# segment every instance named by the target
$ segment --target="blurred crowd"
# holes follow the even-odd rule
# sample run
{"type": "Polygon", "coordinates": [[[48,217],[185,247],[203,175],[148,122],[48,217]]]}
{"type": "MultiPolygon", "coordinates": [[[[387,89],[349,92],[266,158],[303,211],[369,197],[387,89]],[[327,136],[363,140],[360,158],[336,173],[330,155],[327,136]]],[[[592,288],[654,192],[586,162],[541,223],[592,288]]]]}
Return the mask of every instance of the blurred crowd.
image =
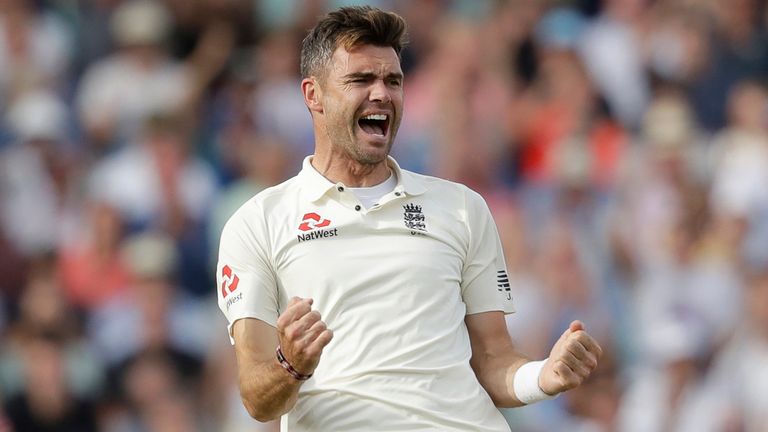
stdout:
{"type": "Polygon", "coordinates": [[[464,183],[482,193],[492,208],[503,242],[518,311],[506,319],[514,341],[529,356],[541,359],[571,320],[581,318],[607,354],[587,384],[556,399],[505,413],[514,431],[768,432],[768,157],[768,5],[762,0],[385,0],[362,2],[331,0],[0,0],[0,431],[275,431],[278,425],[257,425],[239,404],[234,356],[215,299],[215,264],[220,229],[233,211],[252,195],[293,175],[313,148],[312,125],[299,91],[298,58],[300,40],[321,13],[341,5],[366,3],[399,12],[410,24],[410,45],[404,53],[406,112],[393,152],[402,167],[464,183]]]}

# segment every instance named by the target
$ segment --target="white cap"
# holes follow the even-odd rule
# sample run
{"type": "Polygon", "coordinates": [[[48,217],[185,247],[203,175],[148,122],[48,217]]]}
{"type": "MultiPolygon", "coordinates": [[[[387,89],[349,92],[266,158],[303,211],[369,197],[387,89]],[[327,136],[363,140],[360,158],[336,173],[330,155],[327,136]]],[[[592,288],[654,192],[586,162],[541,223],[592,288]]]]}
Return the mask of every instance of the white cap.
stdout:
{"type": "Polygon", "coordinates": [[[111,22],[113,35],[117,43],[121,45],[150,45],[162,43],[170,23],[170,18],[166,10],[159,2],[146,0],[132,0],[122,4],[115,12],[111,22]]]}
{"type": "Polygon", "coordinates": [[[14,133],[22,140],[39,139],[59,140],[65,135],[65,124],[67,112],[67,108],[61,100],[50,92],[43,90],[34,90],[24,94],[11,106],[7,115],[7,122],[14,133]]]}

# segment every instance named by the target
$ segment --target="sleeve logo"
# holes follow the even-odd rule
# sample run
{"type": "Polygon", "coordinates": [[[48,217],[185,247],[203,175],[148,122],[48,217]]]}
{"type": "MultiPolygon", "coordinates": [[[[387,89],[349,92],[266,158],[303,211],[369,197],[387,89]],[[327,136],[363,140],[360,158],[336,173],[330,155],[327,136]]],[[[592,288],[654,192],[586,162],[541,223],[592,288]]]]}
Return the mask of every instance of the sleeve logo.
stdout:
{"type": "Polygon", "coordinates": [[[497,270],[497,288],[499,292],[506,294],[507,300],[511,300],[511,290],[508,276],[506,270],[497,270]]]}
{"type": "Polygon", "coordinates": [[[221,289],[222,297],[226,298],[228,294],[233,292],[237,289],[239,282],[239,277],[233,273],[232,269],[227,265],[222,268],[221,273],[222,278],[221,289]]]}

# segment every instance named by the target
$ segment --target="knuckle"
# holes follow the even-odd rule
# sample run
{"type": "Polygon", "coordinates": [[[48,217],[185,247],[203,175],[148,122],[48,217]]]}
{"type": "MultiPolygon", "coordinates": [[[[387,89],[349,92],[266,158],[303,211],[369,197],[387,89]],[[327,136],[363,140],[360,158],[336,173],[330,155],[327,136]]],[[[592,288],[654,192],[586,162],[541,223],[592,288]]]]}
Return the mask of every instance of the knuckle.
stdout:
{"type": "Polygon", "coordinates": [[[281,331],[282,330],[288,325],[286,316],[285,312],[278,317],[277,324],[277,329],[281,331]]]}
{"type": "Polygon", "coordinates": [[[301,329],[295,326],[286,332],[287,339],[291,340],[295,340],[299,338],[302,333],[301,329]]]}
{"type": "Polygon", "coordinates": [[[302,355],[306,355],[306,350],[308,345],[304,339],[300,339],[293,342],[293,346],[295,351],[302,354],[302,355]]]}

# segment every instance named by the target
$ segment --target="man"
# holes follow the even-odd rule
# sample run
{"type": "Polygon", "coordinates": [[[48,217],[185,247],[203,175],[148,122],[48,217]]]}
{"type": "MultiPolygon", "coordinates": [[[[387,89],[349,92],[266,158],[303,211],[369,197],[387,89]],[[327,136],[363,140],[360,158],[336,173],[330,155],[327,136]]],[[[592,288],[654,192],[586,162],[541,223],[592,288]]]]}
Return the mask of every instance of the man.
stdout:
{"type": "Polygon", "coordinates": [[[544,399],[580,384],[596,366],[601,350],[579,322],[574,322],[555,345],[547,361],[530,362],[514,350],[505,325],[504,314],[513,312],[510,289],[496,229],[486,204],[478,194],[461,185],[401,170],[388,155],[403,114],[403,76],[399,61],[406,25],[400,16],[368,7],[341,8],[323,18],[304,40],[301,53],[302,92],[313,121],[316,143],[315,154],[307,158],[299,175],[254,197],[236,212],[224,229],[221,242],[218,282],[219,305],[227,317],[238,360],[240,389],[243,402],[253,417],[264,422],[282,416],[282,431],[353,431],[366,430],[509,431],[496,406],[511,407],[544,399]]]}

